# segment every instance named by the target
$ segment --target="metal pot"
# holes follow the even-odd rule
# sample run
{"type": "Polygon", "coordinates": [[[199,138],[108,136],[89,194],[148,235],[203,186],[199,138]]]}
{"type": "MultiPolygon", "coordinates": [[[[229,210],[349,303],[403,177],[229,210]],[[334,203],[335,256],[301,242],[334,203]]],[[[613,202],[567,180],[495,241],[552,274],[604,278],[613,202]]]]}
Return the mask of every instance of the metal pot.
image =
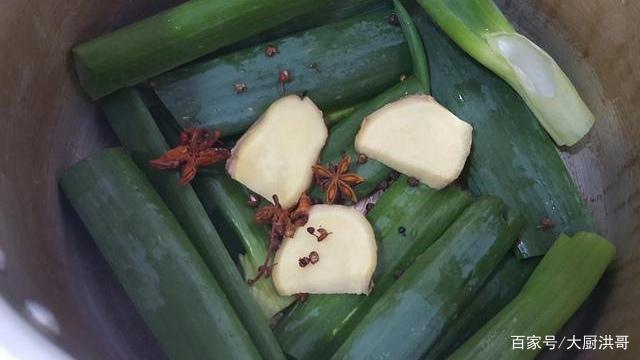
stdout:
{"type": "MultiPolygon", "coordinates": [[[[35,0],[29,1],[5,0],[0,2],[0,106],[3,120],[0,136],[0,293],[55,343],[77,358],[104,359],[163,359],[161,351],[82,225],[71,213],[69,206],[58,190],[57,179],[63,169],[100,148],[116,144],[114,137],[96,106],[81,92],[73,74],[69,53],[71,45],[169,7],[178,1],[122,0],[35,0]],[[44,306],[46,317],[34,310],[33,304],[44,306]]],[[[563,330],[567,334],[630,335],[631,347],[627,352],[546,352],[543,357],[577,356],[583,358],[637,358],[640,332],[640,289],[634,278],[640,268],[640,124],[637,120],[640,106],[640,2],[632,0],[499,0],[499,4],[520,30],[552,54],[573,80],[599,120],[590,134],[578,147],[561,150],[570,171],[597,219],[601,232],[615,242],[618,248],[616,261],[590,299],[563,330]]]]}

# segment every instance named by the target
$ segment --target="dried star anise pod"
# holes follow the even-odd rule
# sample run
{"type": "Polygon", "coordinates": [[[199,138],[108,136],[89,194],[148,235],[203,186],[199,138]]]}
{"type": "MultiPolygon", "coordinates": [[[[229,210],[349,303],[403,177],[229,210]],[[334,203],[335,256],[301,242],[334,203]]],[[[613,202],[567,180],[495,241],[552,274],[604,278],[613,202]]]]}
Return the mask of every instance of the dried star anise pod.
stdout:
{"type": "Polygon", "coordinates": [[[325,167],[321,165],[313,165],[313,171],[316,184],[326,191],[325,200],[327,204],[333,204],[336,200],[348,198],[354,203],[358,200],[352,187],[364,182],[364,178],[357,174],[348,172],[350,165],[350,156],[344,154],[339,163],[336,165],[325,167]]]}
{"type": "Polygon", "coordinates": [[[270,225],[268,250],[263,265],[258,268],[258,272],[255,278],[248,281],[249,284],[253,284],[263,276],[268,277],[271,270],[271,262],[274,254],[278,249],[284,237],[293,237],[297,228],[305,225],[308,220],[309,211],[311,206],[311,200],[304,192],[298,201],[297,205],[289,209],[283,209],[280,203],[277,195],[273,195],[273,204],[268,205],[256,211],[255,220],[258,224],[270,225]]]}
{"type": "Polygon", "coordinates": [[[186,130],[180,134],[180,144],[176,147],[171,149],[159,158],[150,161],[151,166],[158,169],[174,169],[180,167],[181,175],[178,185],[183,186],[192,181],[196,174],[198,168],[212,165],[219,161],[226,159],[230,156],[230,151],[222,146],[222,142],[219,140],[221,135],[220,131],[210,131],[200,128],[192,128],[186,130]]]}

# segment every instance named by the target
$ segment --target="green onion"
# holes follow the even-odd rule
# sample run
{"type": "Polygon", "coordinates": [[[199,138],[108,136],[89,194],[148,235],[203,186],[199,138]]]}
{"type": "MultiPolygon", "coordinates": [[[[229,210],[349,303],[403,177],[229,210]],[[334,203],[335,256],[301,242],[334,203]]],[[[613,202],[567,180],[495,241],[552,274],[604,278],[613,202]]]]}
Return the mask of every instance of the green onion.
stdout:
{"type": "Polygon", "coordinates": [[[525,350],[513,350],[512,336],[552,335],[558,332],[565,323],[587,298],[596,285],[615,254],[615,247],[607,240],[593,233],[581,232],[570,238],[565,235],[559,237],[535,270],[517,297],[512,301],[452,355],[449,359],[533,359],[541,349],[525,350]]]}
{"type": "Polygon", "coordinates": [[[393,0],[395,10],[409,47],[413,62],[413,75],[421,84],[425,94],[429,94],[430,92],[429,76],[428,65],[424,47],[419,33],[410,15],[399,0],[393,0]]]}
{"type": "Polygon", "coordinates": [[[210,52],[286,22],[290,19],[321,7],[324,2],[315,0],[192,0],[159,14],[77,46],[73,50],[76,69],[82,86],[93,99],[99,98],[123,87],[133,85],[193,60],[210,52]]]}
{"type": "Polygon", "coordinates": [[[594,122],[594,117],[579,95],[569,79],[554,60],[542,49],[527,38],[515,31],[512,26],[492,0],[418,0],[418,2],[444,31],[462,48],[478,61],[501,77],[513,87],[525,101],[538,120],[558,145],[573,145],[586,135],[594,122]]]}
{"type": "Polygon", "coordinates": [[[170,359],[258,359],[262,358],[233,308],[228,298],[199,255],[178,221],[131,158],[120,147],[101,151],[74,165],[64,172],[60,180],[61,187],[130,298],[170,359]]]}

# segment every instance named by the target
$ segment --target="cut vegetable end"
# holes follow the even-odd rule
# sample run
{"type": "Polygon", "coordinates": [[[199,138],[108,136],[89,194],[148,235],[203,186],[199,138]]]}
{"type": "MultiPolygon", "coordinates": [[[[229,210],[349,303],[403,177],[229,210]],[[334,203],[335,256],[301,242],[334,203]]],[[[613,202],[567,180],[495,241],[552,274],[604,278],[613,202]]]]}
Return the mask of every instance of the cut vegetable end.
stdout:
{"type": "Polygon", "coordinates": [[[364,216],[352,207],[337,205],[314,205],[310,211],[306,229],[299,229],[291,239],[286,237],[276,255],[272,276],[274,284],[279,293],[283,295],[290,295],[298,293],[325,294],[347,293],[352,294],[369,294],[370,284],[377,260],[377,248],[374,231],[364,216]],[[329,235],[321,240],[312,233],[324,229],[329,235]]]}
{"type": "Polygon", "coordinates": [[[542,49],[525,37],[519,34],[504,33],[496,33],[485,36],[486,41],[494,52],[506,61],[512,70],[512,74],[507,80],[514,87],[527,103],[545,129],[558,145],[573,145],[585,136],[591,128],[595,120],[593,115],[584,102],[571,82],[555,61],[542,49]]]}
{"type": "Polygon", "coordinates": [[[517,33],[492,0],[467,1],[451,0],[419,0],[417,1],[446,33],[453,40],[471,56],[509,83],[525,101],[540,123],[558,145],[573,145],[586,135],[594,122],[594,117],[568,78],[551,57],[527,38],[517,33]],[[547,96],[548,91],[552,91],[555,95],[547,96]]]}
{"type": "Polygon", "coordinates": [[[556,334],[586,299],[595,287],[615,255],[615,247],[609,241],[594,233],[581,232],[570,238],[565,235],[560,235],[533,273],[518,296],[514,299],[459,348],[454,353],[449,359],[491,359],[503,357],[507,353],[513,354],[513,358],[533,359],[541,349],[514,352],[510,337],[514,334],[556,334]]]}
{"type": "Polygon", "coordinates": [[[261,117],[238,141],[227,164],[227,170],[231,177],[265,198],[271,200],[273,195],[277,195],[283,207],[288,208],[296,203],[301,193],[307,190],[312,180],[312,165],[316,163],[328,134],[323,118],[323,114],[309,98],[302,98],[292,95],[280,99],[273,103],[261,117]]]}
{"type": "Polygon", "coordinates": [[[472,136],[472,127],[457,117],[429,96],[409,96],[390,104],[372,114],[364,120],[355,141],[356,150],[400,172],[418,179],[432,188],[441,189],[456,179],[461,172],[471,148],[472,136]]]}

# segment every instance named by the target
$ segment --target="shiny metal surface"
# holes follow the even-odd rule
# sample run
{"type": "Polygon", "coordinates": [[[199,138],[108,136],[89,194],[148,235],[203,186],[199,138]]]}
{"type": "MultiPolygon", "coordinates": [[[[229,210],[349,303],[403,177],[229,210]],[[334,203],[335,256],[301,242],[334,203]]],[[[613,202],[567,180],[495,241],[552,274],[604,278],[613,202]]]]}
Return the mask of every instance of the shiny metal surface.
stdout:
{"type": "MultiPolygon", "coordinates": [[[[158,11],[176,1],[124,0],[30,0],[0,0],[0,105],[2,125],[0,132],[0,248],[4,256],[4,270],[0,270],[0,291],[19,309],[29,298],[45,305],[57,319],[61,333],[51,338],[76,358],[105,359],[157,359],[163,357],[155,341],[118,284],[90,238],[59,193],[56,180],[61,171],[76,161],[102,147],[115,144],[113,135],[97,109],[79,90],[73,74],[68,49],[75,43],[158,11]]],[[[640,271],[640,120],[640,2],[632,0],[498,0],[499,4],[520,29],[552,54],[573,80],[598,118],[595,128],[584,142],[562,154],[598,221],[601,231],[617,244],[618,252],[616,263],[589,301],[565,329],[567,334],[623,334],[631,336],[634,351],[622,352],[545,353],[544,357],[619,358],[637,358],[640,332],[640,288],[635,277],[640,271]]]]}

